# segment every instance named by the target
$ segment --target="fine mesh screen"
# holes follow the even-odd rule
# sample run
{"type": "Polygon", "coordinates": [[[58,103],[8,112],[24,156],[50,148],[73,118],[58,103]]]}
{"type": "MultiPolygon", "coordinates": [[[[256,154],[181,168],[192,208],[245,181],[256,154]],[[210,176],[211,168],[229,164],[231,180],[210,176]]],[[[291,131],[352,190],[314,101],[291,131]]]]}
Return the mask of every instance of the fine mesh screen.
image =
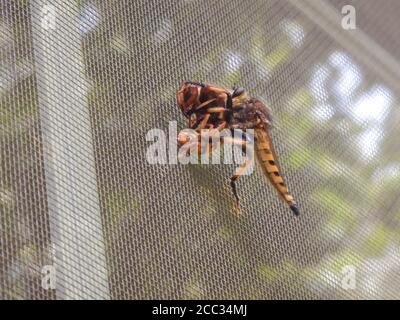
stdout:
{"type": "Polygon", "coordinates": [[[109,299],[201,299],[323,299],[400,298],[400,200],[399,98],[400,92],[399,44],[396,37],[400,4],[396,1],[226,0],[218,1],[92,0],[88,1],[6,0],[0,2],[0,156],[0,297],[4,299],[109,299]],[[178,120],[178,130],[188,125],[175,103],[175,92],[184,80],[205,81],[228,87],[238,84],[270,105],[274,116],[274,142],[288,185],[301,207],[301,215],[295,218],[258,171],[237,182],[243,212],[239,218],[234,215],[234,202],[229,185],[229,178],[235,167],[230,165],[153,165],[148,163],[146,133],[157,127],[167,135],[170,121],[178,120]],[[351,3],[356,9],[356,30],[344,30],[341,25],[341,7],[351,3]]]}

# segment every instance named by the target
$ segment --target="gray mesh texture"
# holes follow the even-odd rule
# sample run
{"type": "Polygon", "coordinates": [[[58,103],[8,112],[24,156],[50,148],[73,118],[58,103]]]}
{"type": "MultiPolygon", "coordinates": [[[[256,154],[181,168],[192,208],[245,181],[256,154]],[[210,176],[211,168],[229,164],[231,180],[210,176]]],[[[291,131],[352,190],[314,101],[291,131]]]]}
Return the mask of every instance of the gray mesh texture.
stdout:
{"type": "Polygon", "coordinates": [[[400,189],[399,108],[400,82],[398,26],[400,3],[393,1],[200,0],[106,0],[53,1],[39,0],[2,0],[0,4],[0,298],[5,299],[184,299],[327,299],[400,298],[400,189]],[[239,218],[233,215],[234,201],[228,184],[234,165],[150,165],[146,159],[146,132],[157,127],[167,132],[169,121],[177,120],[179,130],[187,124],[175,103],[175,93],[183,80],[200,80],[228,87],[238,84],[266,102],[273,111],[274,125],[272,133],[279,158],[289,187],[301,206],[301,216],[295,218],[259,172],[242,178],[237,182],[243,212],[239,218]],[[357,30],[344,30],[341,26],[341,7],[347,3],[356,7],[357,30]],[[57,281],[54,289],[43,286],[44,266],[56,266],[57,281]],[[355,270],[356,284],[353,289],[342,285],[348,266],[355,270]]]}

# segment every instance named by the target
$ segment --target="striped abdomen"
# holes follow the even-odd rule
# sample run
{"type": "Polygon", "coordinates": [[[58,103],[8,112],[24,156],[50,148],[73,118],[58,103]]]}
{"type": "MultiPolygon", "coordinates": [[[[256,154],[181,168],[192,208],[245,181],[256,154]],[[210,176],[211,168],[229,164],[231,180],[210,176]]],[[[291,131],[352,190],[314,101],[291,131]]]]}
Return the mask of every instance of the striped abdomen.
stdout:
{"type": "Polygon", "coordinates": [[[279,166],[276,157],[272,141],[266,128],[262,127],[255,128],[255,151],[257,155],[259,161],[265,174],[269,180],[278,192],[280,196],[290,207],[294,214],[298,215],[299,211],[298,207],[292,195],[290,195],[287,187],[281,174],[279,166]]]}

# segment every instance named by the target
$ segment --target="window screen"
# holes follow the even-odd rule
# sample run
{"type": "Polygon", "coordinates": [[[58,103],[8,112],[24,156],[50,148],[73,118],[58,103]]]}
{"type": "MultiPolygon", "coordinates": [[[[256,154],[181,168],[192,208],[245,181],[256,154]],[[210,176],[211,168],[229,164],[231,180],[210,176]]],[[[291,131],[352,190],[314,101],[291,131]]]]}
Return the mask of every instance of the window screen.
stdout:
{"type": "Polygon", "coordinates": [[[8,0],[0,2],[0,211],[0,298],[8,299],[400,299],[399,227],[400,223],[400,151],[398,147],[400,78],[398,29],[399,1],[225,0],[150,0],[74,0],[8,0]],[[152,129],[162,129],[168,137],[170,121],[177,121],[179,130],[188,126],[175,101],[175,92],[185,79],[209,82],[225,87],[242,86],[252,95],[263,100],[273,112],[274,124],[272,131],[275,146],[288,186],[300,205],[302,215],[295,217],[258,171],[237,181],[242,210],[240,217],[233,215],[235,204],[228,181],[235,167],[231,165],[210,165],[150,164],[145,155],[150,144],[145,135],[152,129]],[[349,4],[355,8],[356,29],[342,28],[343,6],[349,4]]]}

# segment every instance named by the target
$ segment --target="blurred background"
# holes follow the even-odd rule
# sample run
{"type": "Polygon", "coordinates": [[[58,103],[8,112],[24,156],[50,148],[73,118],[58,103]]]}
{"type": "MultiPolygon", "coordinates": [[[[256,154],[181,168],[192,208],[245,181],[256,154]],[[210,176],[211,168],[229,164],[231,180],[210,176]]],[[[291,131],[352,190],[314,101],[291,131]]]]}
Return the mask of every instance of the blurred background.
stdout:
{"type": "Polygon", "coordinates": [[[0,0],[0,299],[351,299],[400,299],[400,150],[399,145],[400,48],[399,27],[400,3],[395,0],[297,0],[162,0],[76,0],[0,0]],[[227,87],[239,85],[267,103],[274,115],[273,139],[289,188],[301,207],[301,215],[295,218],[258,171],[238,181],[243,216],[234,217],[234,201],[228,184],[234,165],[150,165],[146,159],[146,132],[157,127],[168,133],[168,123],[177,119],[179,130],[187,125],[175,101],[175,92],[184,80],[204,81],[227,87]],[[356,30],[342,29],[343,5],[353,5],[356,15],[356,30]]]}

